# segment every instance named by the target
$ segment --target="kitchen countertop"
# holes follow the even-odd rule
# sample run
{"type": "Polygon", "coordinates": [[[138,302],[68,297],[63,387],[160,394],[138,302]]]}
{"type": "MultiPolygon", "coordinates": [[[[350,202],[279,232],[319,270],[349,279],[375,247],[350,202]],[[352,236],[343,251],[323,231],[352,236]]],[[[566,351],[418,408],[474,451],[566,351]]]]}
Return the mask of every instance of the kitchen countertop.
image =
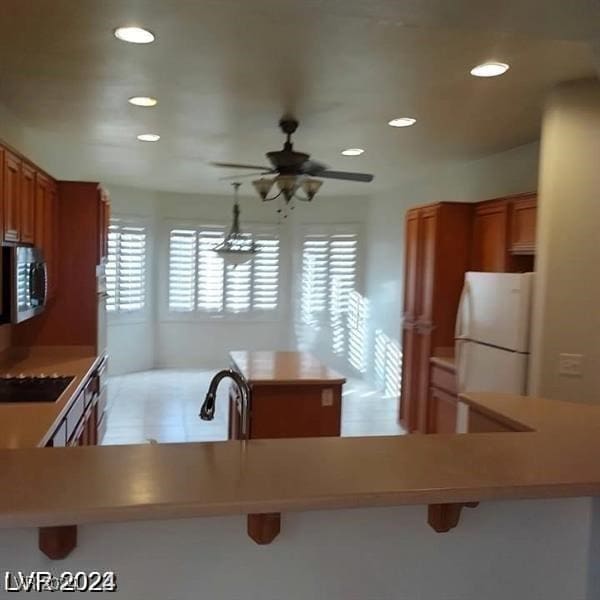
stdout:
{"type": "Polygon", "coordinates": [[[68,410],[71,400],[80,390],[85,380],[99,363],[101,358],[91,355],[91,349],[83,348],[66,348],[60,347],[55,349],[25,350],[17,357],[3,359],[0,363],[0,375],[13,374],[37,375],[44,373],[48,375],[56,373],[60,375],[74,376],[74,380],[68,386],[56,402],[0,404],[0,449],[33,448],[45,445],[68,410]]]}
{"type": "Polygon", "coordinates": [[[412,504],[456,503],[503,499],[571,497],[600,495],[600,407],[499,394],[471,394],[462,398],[471,406],[500,420],[532,431],[500,433],[450,434],[360,438],[323,438],[235,441],[210,443],[0,450],[0,471],[7,484],[0,489],[0,527],[81,524],[91,522],[121,521],[412,504]]]}
{"type": "Polygon", "coordinates": [[[306,352],[245,351],[230,352],[230,357],[236,368],[250,384],[273,385],[298,384],[345,384],[345,378],[341,375],[321,362],[311,354],[306,352]]]}
{"type": "Polygon", "coordinates": [[[440,348],[436,348],[433,354],[430,359],[430,363],[452,370],[456,370],[456,364],[454,352],[454,347],[442,347],[440,348]]]}

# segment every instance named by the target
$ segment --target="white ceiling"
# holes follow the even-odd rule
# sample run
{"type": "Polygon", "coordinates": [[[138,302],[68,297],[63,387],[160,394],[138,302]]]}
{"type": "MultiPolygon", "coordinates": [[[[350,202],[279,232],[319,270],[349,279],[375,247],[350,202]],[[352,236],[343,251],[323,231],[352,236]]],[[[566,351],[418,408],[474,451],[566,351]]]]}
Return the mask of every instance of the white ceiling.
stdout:
{"type": "Polygon", "coordinates": [[[327,181],[320,194],[363,193],[392,188],[398,181],[448,161],[471,160],[538,139],[543,98],[556,82],[594,75],[594,60],[590,42],[600,29],[597,7],[591,0],[117,0],[2,0],[0,7],[0,100],[36,134],[48,169],[61,178],[93,179],[139,187],[187,192],[230,193],[229,186],[217,178],[235,173],[207,165],[211,159],[264,164],[264,152],[281,147],[283,140],[276,123],[283,113],[292,113],[301,120],[295,146],[336,169],[373,172],[377,178],[372,185],[327,181]],[[144,47],[117,41],[111,34],[115,26],[137,24],[153,30],[158,40],[144,47]],[[479,79],[469,76],[470,67],[491,58],[512,64],[509,72],[501,78],[479,79]],[[154,95],[160,100],[154,109],[135,108],[126,103],[131,95],[154,95]],[[395,130],[385,125],[390,118],[408,115],[418,118],[417,126],[395,130]],[[145,131],[159,132],[163,138],[156,145],[137,142],[134,136],[145,131]],[[351,145],[367,149],[363,157],[340,157],[340,150],[351,145]]]}

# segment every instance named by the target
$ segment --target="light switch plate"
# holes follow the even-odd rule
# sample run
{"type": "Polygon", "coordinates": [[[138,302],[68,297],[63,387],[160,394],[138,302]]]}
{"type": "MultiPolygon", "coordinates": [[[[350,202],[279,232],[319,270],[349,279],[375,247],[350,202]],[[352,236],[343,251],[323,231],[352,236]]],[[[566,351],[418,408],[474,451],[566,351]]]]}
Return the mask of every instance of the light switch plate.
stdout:
{"type": "Polygon", "coordinates": [[[579,377],[582,377],[583,359],[583,355],[579,354],[571,354],[561,353],[559,356],[559,375],[579,377]]]}

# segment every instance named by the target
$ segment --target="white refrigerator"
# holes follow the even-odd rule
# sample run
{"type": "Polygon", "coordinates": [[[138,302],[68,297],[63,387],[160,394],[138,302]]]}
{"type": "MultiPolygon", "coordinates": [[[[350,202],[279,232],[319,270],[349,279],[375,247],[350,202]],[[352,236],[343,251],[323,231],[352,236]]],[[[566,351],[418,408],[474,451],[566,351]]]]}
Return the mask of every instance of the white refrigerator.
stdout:
{"type": "MultiPolygon", "coordinates": [[[[458,392],[492,391],[526,395],[533,282],[533,274],[467,272],[457,314],[455,344],[458,392]]],[[[458,402],[457,432],[467,431],[468,410],[465,404],[458,402]]]]}

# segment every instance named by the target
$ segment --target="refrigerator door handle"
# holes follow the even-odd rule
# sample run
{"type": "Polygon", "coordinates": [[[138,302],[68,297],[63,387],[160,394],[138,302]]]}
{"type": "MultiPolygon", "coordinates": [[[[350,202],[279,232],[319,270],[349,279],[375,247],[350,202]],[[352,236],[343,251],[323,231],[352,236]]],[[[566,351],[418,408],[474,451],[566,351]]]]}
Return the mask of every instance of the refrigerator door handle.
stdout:
{"type": "Polygon", "coordinates": [[[455,328],[455,339],[468,339],[469,335],[469,321],[472,308],[472,302],[470,286],[466,278],[461,294],[458,307],[455,328]],[[465,320],[463,317],[466,308],[467,313],[466,326],[465,325],[465,320]]]}

